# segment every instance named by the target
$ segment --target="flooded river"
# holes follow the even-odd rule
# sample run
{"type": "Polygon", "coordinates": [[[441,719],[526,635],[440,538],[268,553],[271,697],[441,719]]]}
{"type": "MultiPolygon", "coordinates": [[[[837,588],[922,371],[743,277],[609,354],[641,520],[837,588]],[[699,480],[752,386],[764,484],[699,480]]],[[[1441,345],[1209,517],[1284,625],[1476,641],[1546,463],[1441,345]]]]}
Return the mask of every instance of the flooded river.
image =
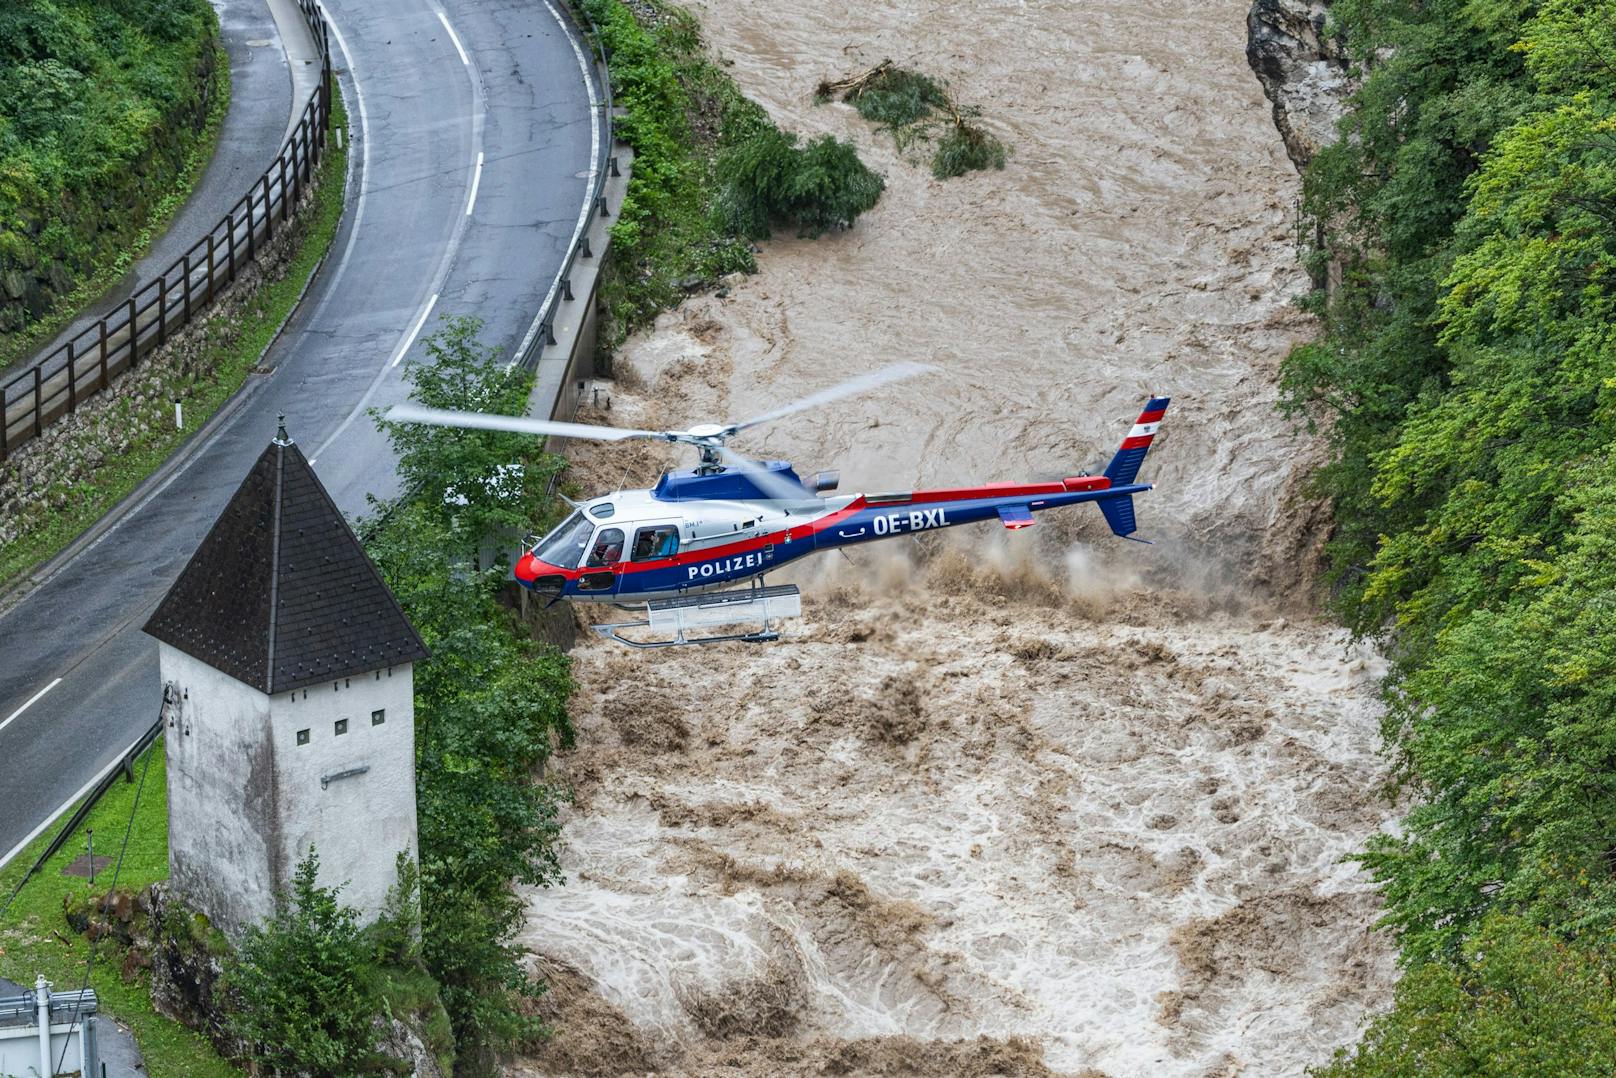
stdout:
{"type": "MultiPolygon", "coordinates": [[[[1274,414],[1276,364],[1313,327],[1289,302],[1304,286],[1290,227],[1297,182],[1244,57],[1244,3],[1122,2],[814,4],[735,0],[694,7],[740,85],[789,129],[851,137],[889,183],[880,205],[845,235],[766,243],[758,275],[668,314],[620,353],[610,423],[670,426],[745,416],[888,361],[924,360],[937,374],[764,429],[736,447],[843,474],[843,491],[1059,476],[1104,463],[1151,392],[1174,400],[1141,477],[1160,486],[1138,500],[1144,546],[1112,540],[1094,510],[1079,506],[1015,534],[984,525],[819,559],[798,571],[807,613],[785,644],[646,654],[588,641],[577,650],[579,745],[556,769],[578,792],[565,826],[567,886],[533,894],[526,942],[551,982],[557,1041],[510,1073],[937,1074],[1288,1075],[1325,1058],[1387,994],[1395,973],[1366,878],[1342,859],[1391,816],[1377,796],[1377,661],[1304,612],[1319,518],[1296,493],[1316,450],[1274,414]],[[843,105],[814,106],[814,84],[889,57],[943,78],[1013,150],[1006,170],[939,182],[843,105]]],[[[581,475],[607,488],[683,459],[643,447],[579,449],[581,475]]]]}

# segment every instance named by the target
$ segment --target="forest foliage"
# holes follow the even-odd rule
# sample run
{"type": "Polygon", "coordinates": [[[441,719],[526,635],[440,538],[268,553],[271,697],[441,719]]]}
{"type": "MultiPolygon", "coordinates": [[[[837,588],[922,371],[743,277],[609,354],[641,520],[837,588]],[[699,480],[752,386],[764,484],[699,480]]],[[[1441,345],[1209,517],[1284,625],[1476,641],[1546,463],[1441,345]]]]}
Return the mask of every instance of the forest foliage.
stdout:
{"type": "Polygon", "coordinates": [[[1616,446],[1616,9],[1608,0],[1336,0],[1330,16],[1364,76],[1338,142],[1319,153],[1304,175],[1304,208],[1320,239],[1311,256],[1318,279],[1335,278],[1307,302],[1325,321],[1322,339],[1296,349],[1283,371],[1289,408],[1323,423],[1333,452],[1317,483],[1333,504],[1332,579],[1341,612],[1357,632],[1383,637],[1393,661],[1384,731],[1414,804],[1399,834],[1378,837],[1362,857],[1387,897],[1386,916],[1408,968],[1393,1013],[1378,1020],[1355,1057],[1338,1059],[1334,1073],[1612,1073],[1616,1045],[1597,1037],[1570,1071],[1543,1062],[1573,1058],[1565,1030],[1609,1017],[1615,971],[1605,951],[1616,929],[1616,446]],[[1582,989],[1528,997],[1560,970],[1582,989]]]}
{"type": "Polygon", "coordinates": [[[176,180],[205,125],[214,76],[217,21],[208,0],[9,0],[0,6],[0,335],[20,330],[118,254],[176,180]]]}

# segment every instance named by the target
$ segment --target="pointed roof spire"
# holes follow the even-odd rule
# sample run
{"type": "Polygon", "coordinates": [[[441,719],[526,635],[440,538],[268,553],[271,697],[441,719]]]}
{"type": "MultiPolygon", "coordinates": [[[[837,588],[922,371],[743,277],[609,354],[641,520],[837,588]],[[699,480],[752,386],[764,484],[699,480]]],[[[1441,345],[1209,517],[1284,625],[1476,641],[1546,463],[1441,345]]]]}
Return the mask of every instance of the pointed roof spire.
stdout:
{"type": "Polygon", "coordinates": [[[291,445],[292,441],[287,433],[285,421],[286,419],[286,413],[282,412],[278,414],[278,428],[276,436],[273,440],[273,444],[283,446],[291,445]]]}
{"type": "Polygon", "coordinates": [[[285,433],[284,415],[276,437],[265,449],[144,628],[147,633],[265,693],[272,694],[427,658],[428,652],[300,450],[285,433]]]}

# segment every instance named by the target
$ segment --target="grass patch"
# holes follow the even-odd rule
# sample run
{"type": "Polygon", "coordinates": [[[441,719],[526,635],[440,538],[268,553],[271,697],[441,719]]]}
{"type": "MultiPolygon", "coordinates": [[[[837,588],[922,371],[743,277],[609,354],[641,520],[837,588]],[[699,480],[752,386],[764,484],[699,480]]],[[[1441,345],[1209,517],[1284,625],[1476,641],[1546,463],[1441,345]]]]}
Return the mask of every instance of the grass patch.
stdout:
{"type": "MultiPolygon", "coordinates": [[[[63,912],[66,901],[82,902],[92,894],[88,879],[63,874],[62,868],[86,851],[83,828],[29,880],[0,920],[0,975],[29,987],[41,973],[60,991],[72,991],[83,985],[91,944],[68,928],[63,912]]],[[[153,1011],[147,974],[141,971],[132,982],[125,982],[120,973],[121,953],[114,943],[100,944],[88,984],[97,991],[101,1013],[121,1020],[133,1030],[150,1074],[176,1078],[221,1078],[238,1074],[203,1037],[153,1011]]],[[[116,858],[133,810],[133,824],[118,881],[119,890],[136,890],[168,877],[167,808],[163,746],[160,740],[135,765],[136,783],[116,782],[84,824],[95,833],[97,854],[116,858]]],[[[0,873],[0,904],[13,893],[23,875],[43,851],[56,831],[49,828],[0,873]]],[[[111,883],[111,868],[96,877],[95,892],[104,893],[111,883]]]]}
{"type": "MultiPolygon", "coordinates": [[[[154,397],[139,404],[127,396],[110,405],[112,421],[131,434],[126,448],[106,454],[94,467],[62,469],[75,477],[57,480],[46,492],[42,511],[25,520],[18,537],[0,547],[0,589],[60,551],[154,472],[184,440],[193,434],[242,386],[249,372],[294,304],[336,235],[344,204],[345,149],[339,150],[332,139],[319,167],[320,183],[298,223],[302,235],[281,277],[262,284],[240,319],[207,318],[186,331],[204,335],[196,361],[169,378],[154,397]],[[185,426],[175,429],[172,398],[184,401],[185,426]]],[[[64,455],[78,460],[91,451],[96,432],[85,429],[76,437],[82,444],[64,446],[64,455]]],[[[339,95],[334,95],[332,125],[345,127],[345,116],[339,95]]],[[[0,487],[12,480],[3,469],[17,467],[14,461],[0,467],[0,487]]]]}
{"type": "Polygon", "coordinates": [[[930,161],[933,174],[938,179],[954,178],[972,170],[1003,169],[1008,154],[1003,142],[979,125],[980,108],[960,105],[941,83],[924,74],[897,66],[887,59],[872,68],[836,81],[821,81],[814,94],[817,104],[839,99],[853,105],[861,116],[891,133],[901,153],[920,142],[936,145],[930,161]]]}
{"type": "Polygon", "coordinates": [[[658,312],[676,305],[685,293],[711,286],[721,275],[756,271],[752,239],[766,237],[772,224],[784,224],[810,236],[849,226],[878,199],[883,181],[861,163],[852,147],[827,136],[801,146],[796,136],[779,130],[760,106],[745,97],[725,71],[708,57],[694,16],[657,0],[638,1],[632,11],[622,0],[581,0],[609,52],[615,102],[628,113],[616,122],[617,135],[634,147],[636,155],[625,201],[612,232],[612,248],[600,291],[609,321],[600,338],[607,352],[658,312]]]}

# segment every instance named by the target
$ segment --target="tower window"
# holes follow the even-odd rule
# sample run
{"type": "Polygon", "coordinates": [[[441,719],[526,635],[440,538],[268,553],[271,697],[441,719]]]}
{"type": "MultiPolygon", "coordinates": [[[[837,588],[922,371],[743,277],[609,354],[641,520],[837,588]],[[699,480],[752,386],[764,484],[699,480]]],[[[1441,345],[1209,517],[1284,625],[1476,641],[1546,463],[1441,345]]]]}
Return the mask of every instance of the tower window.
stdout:
{"type": "Polygon", "coordinates": [[[334,726],[334,731],[335,735],[342,735],[347,733],[348,729],[348,719],[340,719],[335,721],[334,726]]]}
{"type": "Polygon", "coordinates": [[[373,726],[377,726],[382,725],[385,721],[385,709],[380,709],[371,712],[371,721],[373,726]]]}
{"type": "Polygon", "coordinates": [[[306,728],[296,731],[296,744],[300,746],[308,744],[310,740],[310,730],[306,728]]]}

